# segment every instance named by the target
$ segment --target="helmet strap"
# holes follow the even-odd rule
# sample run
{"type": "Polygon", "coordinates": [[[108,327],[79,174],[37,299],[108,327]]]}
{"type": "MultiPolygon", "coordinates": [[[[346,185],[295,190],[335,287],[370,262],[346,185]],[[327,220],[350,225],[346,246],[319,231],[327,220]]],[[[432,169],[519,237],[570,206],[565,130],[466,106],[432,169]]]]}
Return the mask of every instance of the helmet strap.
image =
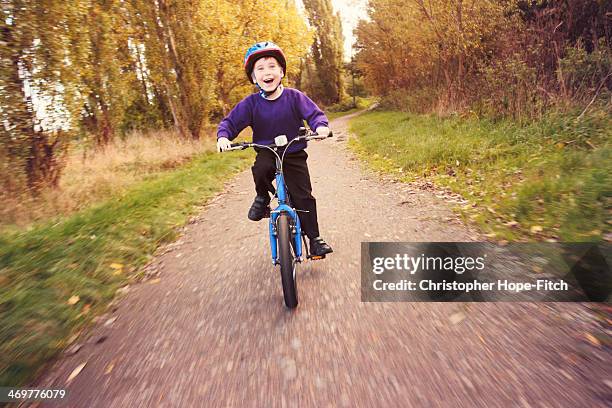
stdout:
{"type": "Polygon", "coordinates": [[[279,84],[273,91],[267,92],[260,87],[259,84],[256,84],[259,90],[259,93],[262,98],[267,99],[276,92],[280,87],[281,91],[283,88],[283,87],[282,83],[279,83],[279,84]]]}

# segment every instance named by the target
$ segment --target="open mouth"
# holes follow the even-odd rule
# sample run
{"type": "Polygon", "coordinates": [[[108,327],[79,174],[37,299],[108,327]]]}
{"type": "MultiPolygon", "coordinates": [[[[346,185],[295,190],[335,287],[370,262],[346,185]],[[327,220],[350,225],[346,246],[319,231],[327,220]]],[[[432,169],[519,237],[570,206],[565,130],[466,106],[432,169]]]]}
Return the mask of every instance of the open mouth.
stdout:
{"type": "Polygon", "coordinates": [[[269,85],[273,83],[274,79],[265,79],[263,82],[267,85],[269,85]]]}

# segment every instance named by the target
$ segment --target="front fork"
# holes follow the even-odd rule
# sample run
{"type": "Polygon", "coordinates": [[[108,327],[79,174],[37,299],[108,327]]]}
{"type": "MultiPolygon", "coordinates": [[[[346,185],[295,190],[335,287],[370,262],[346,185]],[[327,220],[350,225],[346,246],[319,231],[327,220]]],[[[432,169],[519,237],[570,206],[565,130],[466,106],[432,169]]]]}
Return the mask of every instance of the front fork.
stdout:
{"type": "Polygon", "coordinates": [[[275,210],[271,212],[269,226],[272,261],[273,265],[279,264],[278,253],[278,240],[277,221],[279,216],[284,212],[288,214],[291,220],[290,227],[291,238],[293,241],[293,245],[298,263],[302,261],[302,237],[300,221],[296,211],[288,206],[286,205],[281,205],[275,210]]]}

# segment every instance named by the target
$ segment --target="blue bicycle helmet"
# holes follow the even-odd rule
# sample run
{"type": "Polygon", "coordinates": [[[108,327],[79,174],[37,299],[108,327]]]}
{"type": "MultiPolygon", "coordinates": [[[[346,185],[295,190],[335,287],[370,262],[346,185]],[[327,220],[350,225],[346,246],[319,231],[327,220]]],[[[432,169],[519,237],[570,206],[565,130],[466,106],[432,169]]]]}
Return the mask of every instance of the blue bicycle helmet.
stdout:
{"type": "Polygon", "coordinates": [[[279,46],[272,42],[267,41],[265,42],[259,42],[250,47],[247,51],[244,58],[244,68],[249,82],[252,82],[252,73],[255,62],[260,58],[269,56],[273,57],[278,61],[282,68],[284,73],[286,74],[286,60],[282,50],[279,46]]]}

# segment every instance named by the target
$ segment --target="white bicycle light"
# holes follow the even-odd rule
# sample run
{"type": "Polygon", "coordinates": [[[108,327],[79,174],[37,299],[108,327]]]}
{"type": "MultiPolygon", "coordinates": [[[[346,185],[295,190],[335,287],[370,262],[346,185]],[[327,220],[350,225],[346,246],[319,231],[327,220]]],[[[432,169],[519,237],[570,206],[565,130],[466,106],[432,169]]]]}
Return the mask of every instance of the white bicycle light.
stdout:
{"type": "Polygon", "coordinates": [[[280,135],[276,137],[275,138],[274,140],[276,145],[277,146],[279,147],[287,145],[288,142],[287,139],[286,135],[280,135]]]}

